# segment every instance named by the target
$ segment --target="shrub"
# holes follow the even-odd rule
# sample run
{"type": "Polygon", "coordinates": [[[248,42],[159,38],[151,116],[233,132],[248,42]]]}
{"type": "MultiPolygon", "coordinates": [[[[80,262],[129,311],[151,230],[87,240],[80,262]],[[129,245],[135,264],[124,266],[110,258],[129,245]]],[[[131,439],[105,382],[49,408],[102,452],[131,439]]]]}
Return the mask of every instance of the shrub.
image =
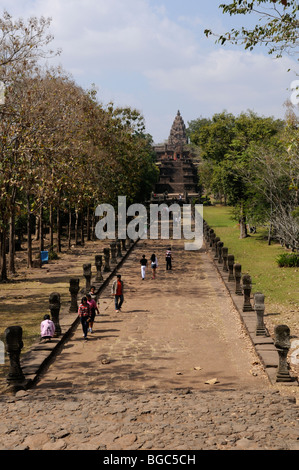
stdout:
{"type": "Polygon", "coordinates": [[[280,255],[279,255],[276,260],[278,264],[279,267],[299,267],[299,254],[293,253],[284,253],[280,255]]]}
{"type": "Polygon", "coordinates": [[[48,254],[48,259],[51,260],[55,260],[59,259],[59,257],[57,253],[51,250],[50,250],[48,254]]]}

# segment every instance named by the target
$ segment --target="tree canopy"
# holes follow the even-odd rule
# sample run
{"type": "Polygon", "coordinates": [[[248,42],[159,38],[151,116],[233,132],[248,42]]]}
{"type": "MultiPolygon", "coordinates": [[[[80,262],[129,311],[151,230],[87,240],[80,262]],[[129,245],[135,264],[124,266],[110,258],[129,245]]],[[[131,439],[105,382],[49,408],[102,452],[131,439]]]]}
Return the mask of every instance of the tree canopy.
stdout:
{"type": "Polygon", "coordinates": [[[258,18],[256,23],[251,29],[243,26],[239,29],[232,28],[231,30],[223,34],[218,34],[209,29],[204,30],[207,37],[213,35],[217,37],[216,42],[222,44],[229,43],[237,45],[242,45],[247,50],[252,50],[259,45],[264,45],[267,49],[269,54],[274,54],[279,58],[285,53],[291,54],[298,53],[299,37],[299,25],[298,14],[299,6],[297,0],[235,0],[230,3],[224,3],[219,6],[224,14],[235,15],[254,15],[258,18]]]}
{"type": "Polygon", "coordinates": [[[299,244],[298,201],[299,174],[298,131],[298,119],[290,106],[285,121],[269,117],[259,116],[251,111],[235,116],[230,113],[224,112],[215,115],[210,119],[200,119],[191,122],[188,131],[192,142],[199,147],[202,161],[199,169],[206,196],[212,195],[219,200],[234,207],[235,216],[240,223],[240,237],[247,237],[246,224],[269,224],[269,240],[274,232],[275,237],[291,248],[298,249],[299,244]]]}

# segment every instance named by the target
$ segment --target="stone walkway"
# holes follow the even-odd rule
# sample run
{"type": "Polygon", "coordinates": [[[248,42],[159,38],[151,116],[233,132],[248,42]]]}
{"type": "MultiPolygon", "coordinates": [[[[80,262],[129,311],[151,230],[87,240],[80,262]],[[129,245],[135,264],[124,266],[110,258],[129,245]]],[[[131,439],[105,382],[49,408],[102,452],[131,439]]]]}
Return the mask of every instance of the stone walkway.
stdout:
{"type": "Polygon", "coordinates": [[[228,293],[220,279],[208,254],[203,250],[196,252],[184,252],[183,241],[171,241],[174,258],[174,270],[165,271],[164,256],[169,242],[144,240],[138,243],[120,270],[126,287],[122,313],[115,313],[109,285],[102,294],[100,300],[100,316],[96,318],[94,331],[85,342],[79,326],[62,351],[33,389],[18,392],[14,397],[0,397],[0,449],[68,449],[133,450],[282,449],[299,449],[298,406],[295,395],[283,393],[268,380],[228,293]],[[156,279],[152,281],[149,268],[145,282],[141,280],[139,259],[143,253],[149,258],[153,251],[157,254],[159,265],[156,279]]]}

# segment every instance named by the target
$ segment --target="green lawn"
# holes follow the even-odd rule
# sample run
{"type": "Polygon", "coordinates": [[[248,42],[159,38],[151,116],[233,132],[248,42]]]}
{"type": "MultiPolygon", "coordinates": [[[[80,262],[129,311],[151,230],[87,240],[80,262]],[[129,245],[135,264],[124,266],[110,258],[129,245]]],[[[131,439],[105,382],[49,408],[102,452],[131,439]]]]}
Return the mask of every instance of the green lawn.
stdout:
{"type": "Polygon", "coordinates": [[[204,208],[204,218],[206,221],[229,250],[229,254],[233,254],[236,262],[242,264],[242,272],[250,274],[253,282],[253,293],[258,291],[263,293],[266,297],[265,299],[266,311],[271,312],[273,321],[276,324],[284,322],[291,328],[299,328],[298,324],[299,302],[299,268],[279,268],[276,262],[276,257],[286,251],[279,244],[273,243],[269,246],[265,238],[266,232],[262,227],[257,229],[257,233],[251,235],[245,239],[240,239],[238,223],[232,219],[230,208],[221,206],[208,206],[204,208]]]}

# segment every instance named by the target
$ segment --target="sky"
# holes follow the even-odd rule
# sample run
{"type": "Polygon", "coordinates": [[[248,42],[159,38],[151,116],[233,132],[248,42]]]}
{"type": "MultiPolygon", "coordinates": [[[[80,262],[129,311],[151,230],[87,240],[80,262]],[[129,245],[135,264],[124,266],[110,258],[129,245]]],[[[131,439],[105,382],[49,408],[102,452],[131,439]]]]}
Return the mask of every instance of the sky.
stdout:
{"type": "Polygon", "coordinates": [[[49,65],[60,65],[71,74],[76,83],[85,89],[89,89],[94,84],[98,92],[98,100],[105,105],[112,101],[117,106],[135,108],[144,116],[147,133],[151,134],[155,143],[161,143],[168,139],[171,127],[178,109],[187,127],[190,121],[225,111],[235,114],[252,110],[260,115],[283,118],[285,114],[285,101],[291,97],[290,85],[296,78],[295,72],[297,65],[295,58],[287,56],[277,60],[261,48],[250,52],[236,46],[215,44],[215,39],[204,35],[204,29],[211,29],[220,34],[251,20],[249,18],[231,17],[222,13],[219,6],[224,0],[18,0],[0,0],[0,11],[6,10],[15,18],[35,16],[52,17],[50,31],[54,38],[50,48],[63,50],[60,56],[50,60],[49,65]]]}

